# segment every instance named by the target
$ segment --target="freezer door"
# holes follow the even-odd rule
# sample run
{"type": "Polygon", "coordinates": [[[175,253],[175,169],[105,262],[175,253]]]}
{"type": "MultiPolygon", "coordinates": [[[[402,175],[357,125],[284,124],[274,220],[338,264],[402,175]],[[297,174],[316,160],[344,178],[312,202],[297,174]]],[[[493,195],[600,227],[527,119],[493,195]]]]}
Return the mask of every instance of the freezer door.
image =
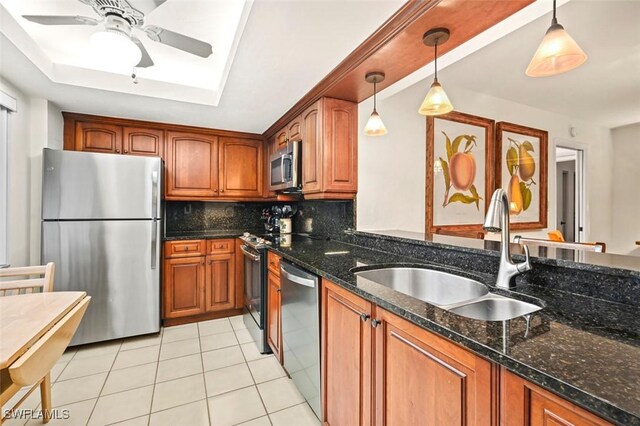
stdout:
{"type": "Polygon", "coordinates": [[[42,212],[44,220],[106,219],[138,219],[160,217],[162,162],[160,158],[105,154],[43,149],[43,191],[42,212]]]}
{"type": "Polygon", "coordinates": [[[54,291],[86,291],[93,299],[71,343],[73,345],[89,343],[156,332],[160,331],[160,246],[158,239],[161,221],[146,220],[142,221],[81,221],[43,222],[43,263],[54,262],[56,266],[54,291]]]}

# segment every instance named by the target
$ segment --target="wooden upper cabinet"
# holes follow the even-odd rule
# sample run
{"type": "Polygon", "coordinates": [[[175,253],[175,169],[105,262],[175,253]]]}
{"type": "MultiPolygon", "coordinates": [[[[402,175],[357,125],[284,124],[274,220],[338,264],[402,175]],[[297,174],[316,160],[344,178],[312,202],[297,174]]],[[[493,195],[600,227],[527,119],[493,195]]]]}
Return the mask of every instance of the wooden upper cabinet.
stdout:
{"type": "Polygon", "coordinates": [[[167,198],[212,198],[218,196],[218,137],[204,134],[169,131],[167,134],[166,173],[165,193],[167,198]]]}
{"type": "Polygon", "coordinates": [[[303,159],[302,173],[303,177],[303,192],[306,198],[352,198],[357,191],[357,107],[355,103],[329,98],[322,98],[302,113],[303,143],[302,153],[303,159]]]}
{"type": "Polygon", "coordinates": [[[286,146],[287,141],[288,143],[288,138],[287,127],[285,127],[277,133],[275,137],[276,145],[276,150],[280,149],[286,146]]]}
{"type": "Polygon", "coordinates": [[[219,141],[219,174],[220,196],[234,198],[256,198],[262,196],[263,186],[263,140],[221,137],[219,141]]]}
{"type": "MultiPolygon", "coordinates": [[[[372,304],[323,278],[322,284],[321,343],[322,388],[324,402],[322,419],[328,426],[363,426],[371,424],[372,380],[372,328],[369,321],[372,311],[372,304]]],[[[413,424],[429,424],[422,421],[413,424]]],[[[410,369],[413,365],[405,365],[410,369]]],[[[395,424],[411,424],[397,422],[395,424]]]]}
{"type": "Polygon", "coordinates": [[[125,154],[147,156],[163,156],[164,135],[164,131],[159,129],[132,127],[123,127],[123,148],[122,152],[125,154]]]}
{"type": "Polygon", "coordinates": [[[292,120],[287,127],[287,135],[288,141],[301,141],[303,132],[302,129],[302,118],[303,117],[299,116],[292,120]]]}
{"type": "Polygon", "coordinates": [[[467,425],[494,425],[498,397],[497,392],[492,386],[493,364],[455,344],[380,308],[376,308],[375,319],[379,322],[375,330],[375,414],[375,426],[390,424],[467,425]]]}
{"type": "Polygon", "coordinates": [[[357,104],[341,100],[329,98],[324,98],[324,121],[323,125],[324,135],[323,143],[324,151],[323,156],[324,166],[323,174],[324,192],[350,192],[355,193],[357,189],[357,104]]]}
{"type": "Polygon", "coordinates": [[[553,426],[571,426],[575,425],[586,426],[610,426],[610,423],[577,406],[502,368],[501,375],[501,424],[508,425],[553,426]]]}
{"type": "Polygon", "coordinates": [[[322,115],[321,111],[322,99],[303,112],[301,116],[303,125],[304,134],[302,140],[302,189],[305,194],[320,192],[322,189],[322,115]]]}
{"type": "Polygon", "coordinates": [[[81,151],[107,153],[120,153],[122,148],[122,128],[116,125],[101,123],[79,121],[75,123],[75,150],[81,151]]]}
{"type": "Polygon", "coordinates": [[[204,286],[205,258],[202,256],[198,257],[172,258],[164,260],[163,294],[164,306],[164,318],[175,318],[187,316],[197,315],[205,312],[204,286]]]}
{"type": "Polygon", "coordinates": [[[205,308],[207,312],[221,311],[235,308],[236,294],[235,269],[235,254],[231,253],[209,255],[206,257],[205,288],[205,308]]]}

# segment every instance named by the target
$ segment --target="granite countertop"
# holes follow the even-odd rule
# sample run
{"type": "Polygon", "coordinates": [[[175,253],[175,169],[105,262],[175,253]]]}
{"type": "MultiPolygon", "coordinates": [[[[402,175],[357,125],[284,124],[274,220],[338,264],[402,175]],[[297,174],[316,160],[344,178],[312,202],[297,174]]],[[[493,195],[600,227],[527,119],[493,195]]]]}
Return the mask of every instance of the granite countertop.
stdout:
{"type": "MultiPolygon", "coordinates": [[[[523,317],[503,322],[488,322],[475,320],[457,315],[354,275],[350,269],[361,266],[404,264],[425,265],[451,271],[448,267],[438,264],[438,259],[419,259],[391,254],[336,241],[316,240],[294,241],[290,248],[269,248],[287,259],[420,326],[448,338],[595,413],[618,424],[640,425],[640,319],[636,306],[611,302],[521,282],[511,295],[522,300],[535,301],[545,308],[531,315],[529,327],[523,317]]],[[[456,270],[455,273],[472,277],[492,287],[495,277],[471,271],[456,270]]]]}
{"type": "Polygon", "coordinates": [[[163,241],[185,240],[198,239],[212,239],[235,238],[243,235],[244,232],[250,232],[256,234],[264,234],[264,229],[260,230],[234,229],[228,230],[212,230],[190,231],[186,231],[166,232],[163,238],[163,241]]]}

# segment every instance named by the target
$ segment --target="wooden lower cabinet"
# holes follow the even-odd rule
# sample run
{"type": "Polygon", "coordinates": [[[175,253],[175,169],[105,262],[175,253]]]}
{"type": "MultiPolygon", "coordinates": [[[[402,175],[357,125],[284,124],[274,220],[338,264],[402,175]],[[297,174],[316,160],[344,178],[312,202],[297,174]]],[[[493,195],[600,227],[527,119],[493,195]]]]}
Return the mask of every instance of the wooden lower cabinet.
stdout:
{"type": "Polygon", "coordinates": [[[436,335],[414,325],[405,320],[379,308],[327,280],[323,280],[322,337],[324,420],[328,425],[492,425],[497,406],[496,393],[492,386],[493,364],[436,335]]]}
{"type": "Polygon", "coordinates": [[[276,274],[270,271],[269,270],[267,278],[267,301],[268,305],[267,310],[267,341],[277,359],[282,363],[283,362],[282,351],[281,316],[281,296],[280,277],[276,274]]]}
{"type": "Polygon", "coordinates": [[[586,426],[603,426],[612,424],[538,386],[533,384],[503,368],[501,372],[501,424],[507,426],[518,426],[522,425],[537,426],[571,426],[575,425],[586,426]]]}
{"type": "Polygon", "coordinates": [[[321,381],[323,401],[323,421],[330,426],[347,426],[370,425],[372,417],[371,405],[372,401],[372,328],[370,323],[372,304],[330,282],[322,279],[321,320],[321,381]]]}
{"type": "Polygon", "coordinates": [[[205,276],[205,258],[201,256],[196,257],[174,258],[169,258],[164,261],[164,283],[163,287],[164,305],[164,318],[176,318],[201,314],[205,312],[204,286],[205,276]]]}
{"type": "Polygon", "coordinates": [[[164,244],[163,299],[163,318],[166,325],[204,320],[240,314],[242,306],[242,271],[237,260],[238,246],[232,238],[223,240],[193,240],[169,241],[164,244]]]}
{"type": "Polygon", "coordinates": [[[224,311],[235,307],[236,292],[235,271],[235,254],[229,253],[206,256],[205,303],[206,312],[224,311]]]}

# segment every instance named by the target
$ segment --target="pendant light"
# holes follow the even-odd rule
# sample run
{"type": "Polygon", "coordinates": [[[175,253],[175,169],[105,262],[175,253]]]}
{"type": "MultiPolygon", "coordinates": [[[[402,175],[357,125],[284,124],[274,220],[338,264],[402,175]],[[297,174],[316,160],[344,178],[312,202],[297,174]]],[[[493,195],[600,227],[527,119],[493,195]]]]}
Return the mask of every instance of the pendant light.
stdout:
{"type": "Polygon", "coordinates": [[[379,136],[387,134],[387,130],[378,113],[376,109],[376,87],[377,83],[381,82],[385,79],[385,74],[381,72],[371,72],[366,74],[365,79],[368,83],[372,83],[374,86],[374,91],[373,95],[374,103],[373,111],[370,117],[365,126],[364,130],[364,134],[370,136],[379,136]]]}
{"type": "Polygon", "coordinates": [[[588,59],[586,54],[558,22],[556,16],[556,0],[553,0],[553,15],[552,22],[543,39],[526,70],[526,75],[532,77],[540,77],[551,76],[566,72],[581,66],[588,59]]]}
{"type": "Polygon", "coordinates": [[[426,32],[423,37],[424,44],[435,48],[435,73],[434,80],[418,111],[422,115],[432,116],[445,114],[453,110],[453,106],[437,78],[437,71],[438,45],[442,44],[449,39],[450,33],[448,29],[444,28],[435,28],[426,32]]]}

